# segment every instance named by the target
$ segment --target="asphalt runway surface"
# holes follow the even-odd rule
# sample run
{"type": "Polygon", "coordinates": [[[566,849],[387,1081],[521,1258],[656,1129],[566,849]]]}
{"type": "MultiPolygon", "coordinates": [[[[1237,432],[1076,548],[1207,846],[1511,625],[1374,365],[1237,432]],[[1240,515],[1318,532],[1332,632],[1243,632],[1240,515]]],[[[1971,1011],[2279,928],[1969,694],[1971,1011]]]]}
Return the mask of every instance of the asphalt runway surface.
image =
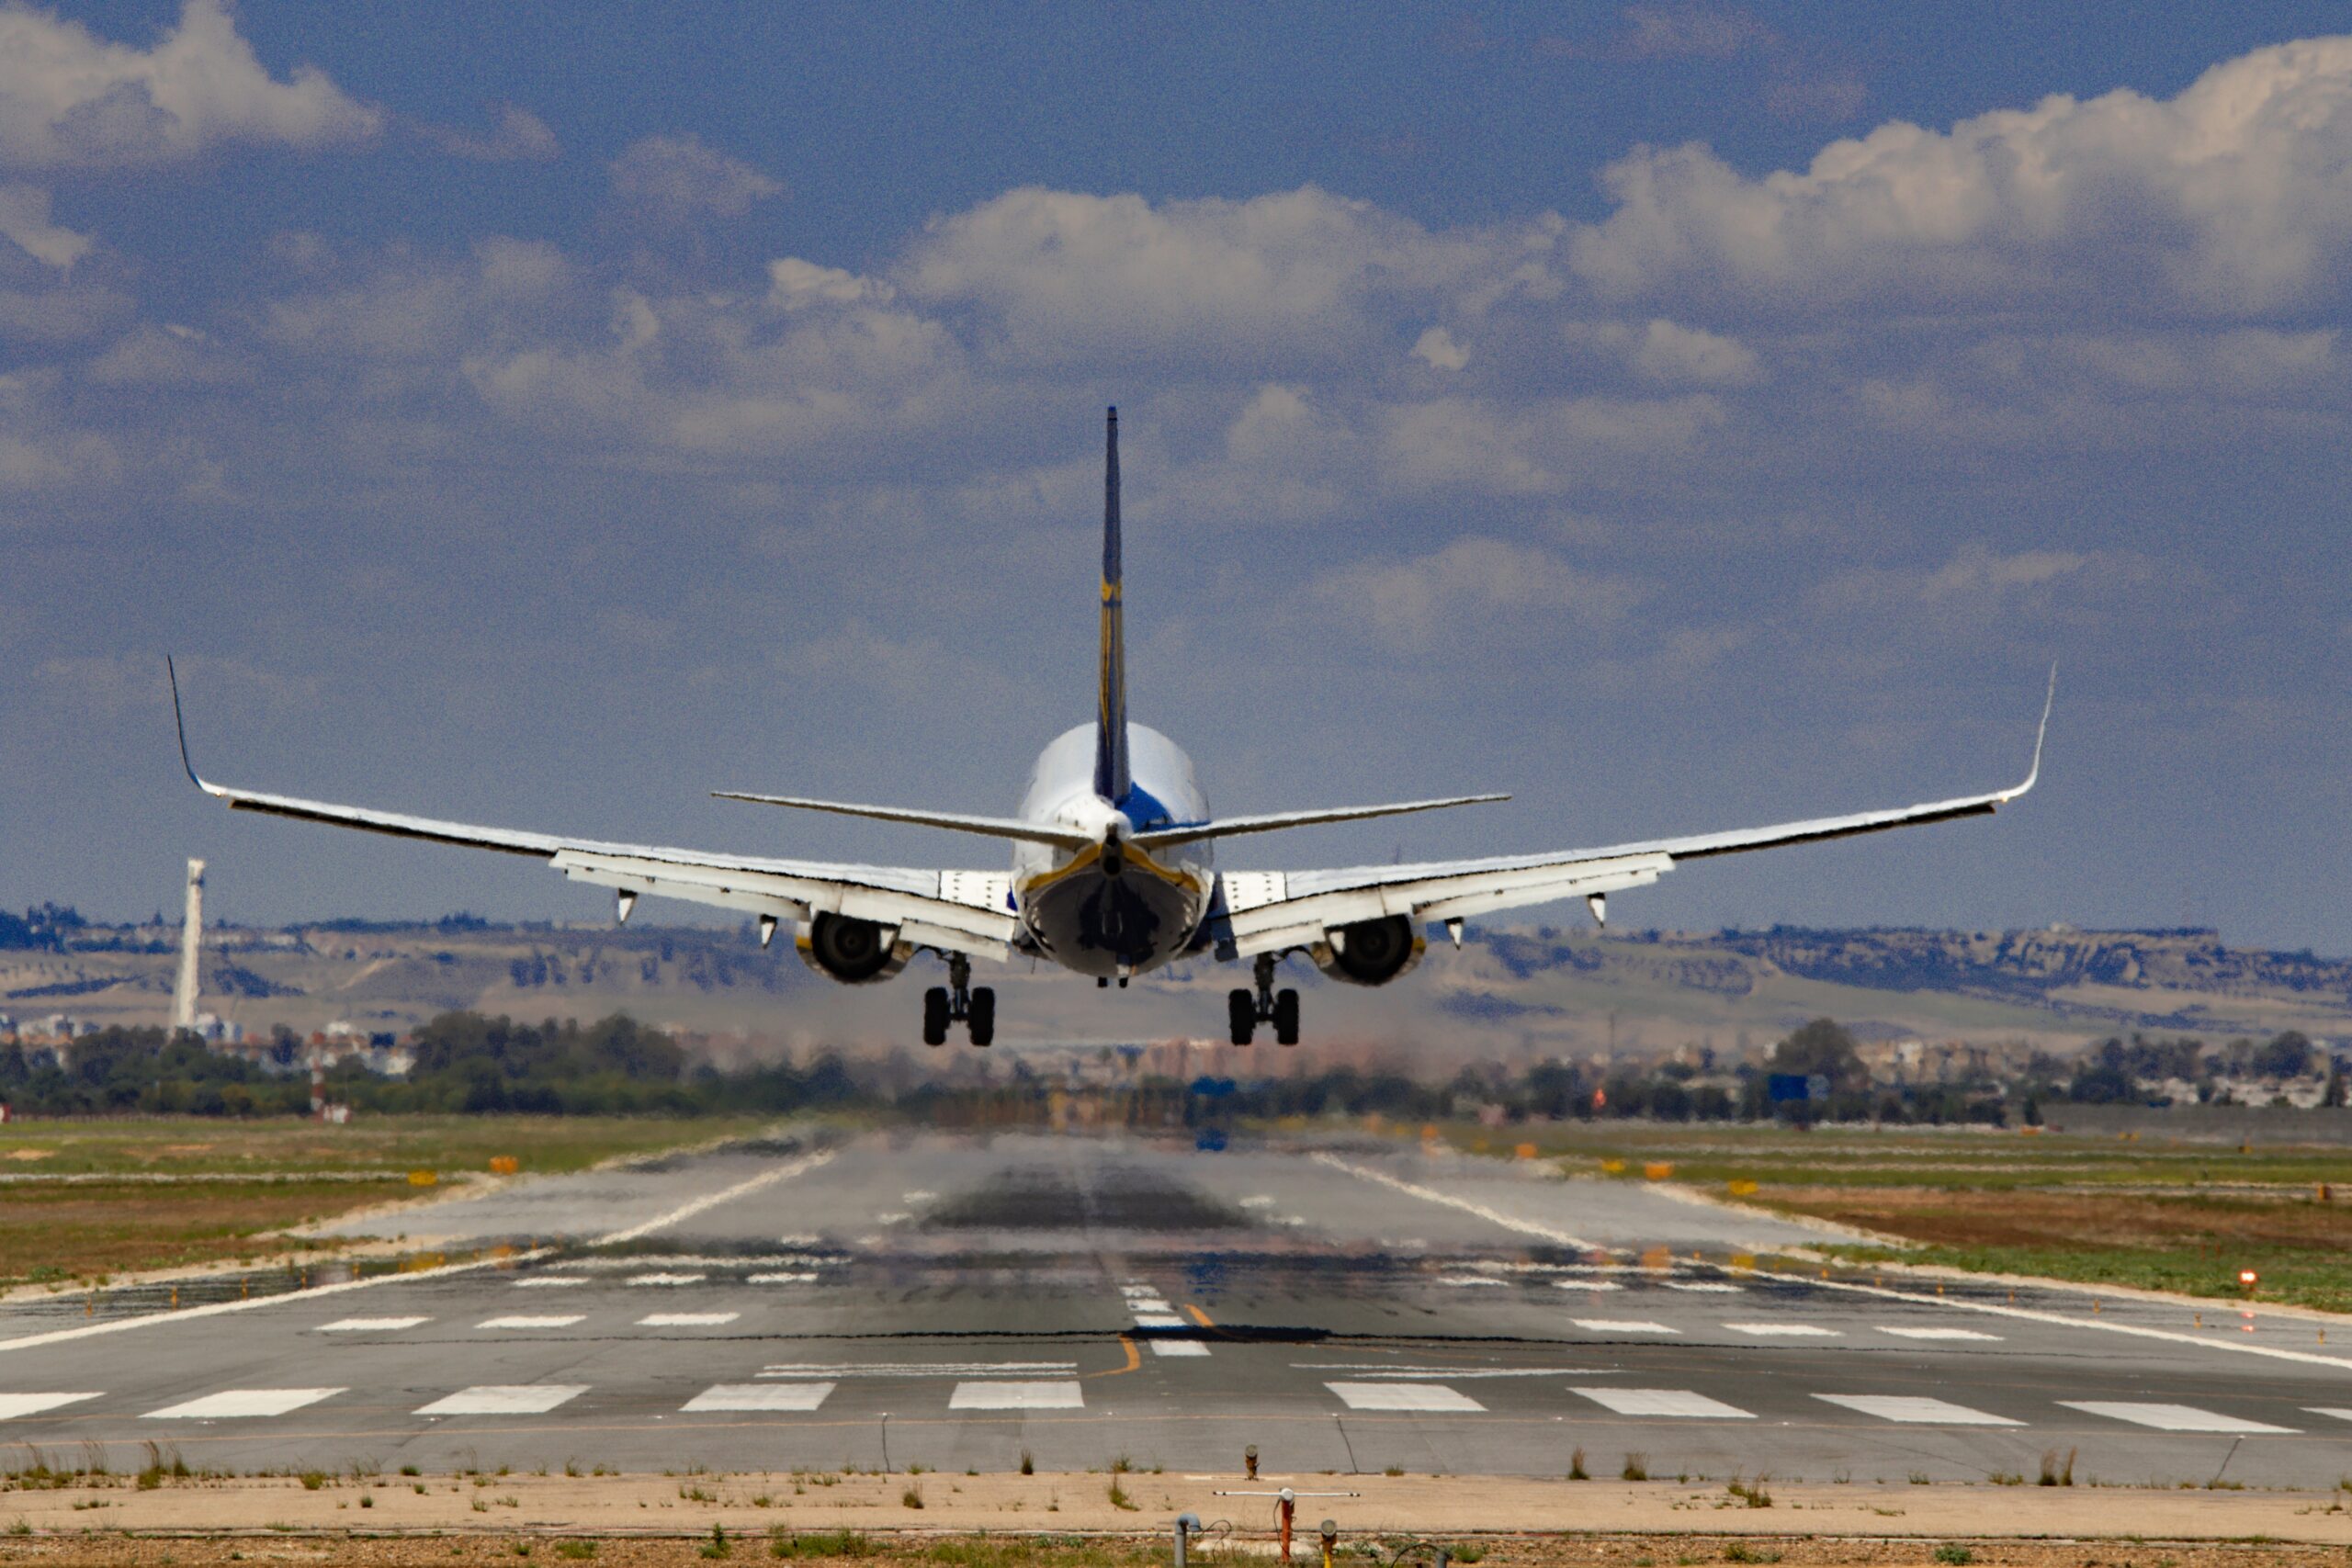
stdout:
{"type": "Polygon", "coordinates": [[[456,1263],[245,1297],[233,1277],[187,1288],[175,1312],[155,1290],[0,1308],[0,1443],[135,1465],[151,1441],[211,1470],[344,1469],[760,1470],[1102,1468],[1123,1456],[1140,1468],[1231,1473],[1253,1443],[1268,1474],[1375,1472],[1565,1475],[1579,1449],[1591,1473],[1615,1477],[1634,1455],[1651,1475],[1944,1483],[2039,1476],[2046,1454],[2083,1483],[2331,1486],[2352,1471],[2352,1336],[2308,1314],[2101,1298],[2088,1292],[1755,1271],[1745,1255],[1818,1235],[1634,1183],[1557,1179],[1532,1168],[1363,1142],[1198,1148],[1145,1137],[899,1134],[815,1145],[776,1139],[575,1177],[533,1179],[342,1229],[434,1239],[456,1263]]]}

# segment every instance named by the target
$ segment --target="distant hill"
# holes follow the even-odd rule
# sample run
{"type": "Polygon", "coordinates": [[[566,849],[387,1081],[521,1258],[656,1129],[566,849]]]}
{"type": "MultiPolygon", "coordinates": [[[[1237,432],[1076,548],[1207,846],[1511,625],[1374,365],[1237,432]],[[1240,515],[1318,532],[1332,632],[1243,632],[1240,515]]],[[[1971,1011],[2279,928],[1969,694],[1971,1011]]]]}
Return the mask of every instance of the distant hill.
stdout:
{"type": "MultiPolygon", "coordinates": [[[[2134,1029],[2223,1038],[2295,1029],[2326,1040],[2352,1037],[2352,961],[2225,947],[2212,931],[1980,932],[1780,928],[1702,933],[1526,930],[1474,931],[1459,954],[1440,940],[1418,972],[1377,992],[1330,984],[1294,961],[1284,977],[1307,994],[1308,1035],[1317,1043],[1488,1056],[1768,1043],[1798,1021],[1826,1013],[1869,1039],[2025,1043],[2058,1049],[2134,1029]]],[[[455,917],[431,925],[341,921],[275,931],[227,927],[210,934],[203,970],[204,1007],[258,1033],[281,1022],[305,1033],[341,1020],[367,1032],[404,1030],[446,1009],[473,1009],[533,1020],[628,1012],[648,1022],[762,1049],[911,1045],[922,987],[935,982],[926,959],[892,985],[841,988],[808,972],[783,934],[763,951],[746,928],[502,926],[455,917]]],[[[40,947],[0,947],[0,1010],[23,1022],[62,1013],[99,1022],[161,1023],[168,1015],[177,932],[171,928],[50,924],[40,947]]],[[[1215,1038],[1237,969],[1198,963],[1114,992],[1023,961],[978,976],[998,987],[1004,1043],[1215,1038]]]]}

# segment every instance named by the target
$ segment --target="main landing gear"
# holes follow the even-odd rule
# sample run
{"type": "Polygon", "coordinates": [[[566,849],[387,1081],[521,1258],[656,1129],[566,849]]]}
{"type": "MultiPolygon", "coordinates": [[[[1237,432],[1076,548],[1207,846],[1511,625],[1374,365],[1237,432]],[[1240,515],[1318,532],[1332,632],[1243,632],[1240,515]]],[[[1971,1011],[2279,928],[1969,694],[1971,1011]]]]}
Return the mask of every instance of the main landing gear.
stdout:
{"type": "Polygon", "coordinates": [[[966,1022],[971,1045],[984,1048],[993,1043],[995,998],[991,987],[971,987],[969,957],[955,953],[949,960],[950,987],[929,988],[924,997],[922,1036],[924,1044],[936,1047],[944,1044],[951,1022],[966,1022]]]}
{"type": "Polygon", "coordinates": [[[1252,1043],[1256,1028],[1261,1022],[1272,1022],[1277,1041],[1283,1046],[1295,1046],[1299,1038],[1299,998],[1295,989],[1285,988],[1276,992],[1272,987],[1276,961],[1272,954],[1259,954],[1254,964],[1255,989],[1236,988],[1229,992],[1228,1002],[1231,1040],[1236,1046],[1247,1046],[1252,1043]]]}

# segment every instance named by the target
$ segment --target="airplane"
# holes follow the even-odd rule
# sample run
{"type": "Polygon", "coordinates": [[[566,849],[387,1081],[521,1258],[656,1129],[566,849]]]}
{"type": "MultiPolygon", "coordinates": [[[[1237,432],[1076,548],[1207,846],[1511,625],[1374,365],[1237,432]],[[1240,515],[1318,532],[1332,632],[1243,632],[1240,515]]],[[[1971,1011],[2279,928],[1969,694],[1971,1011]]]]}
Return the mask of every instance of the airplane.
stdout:
{"type": "Polygon", "coordinates": [[[235,788],[205,781],[190,763],[175,670],[166,659],[184,769],[196,787],[238,809],[540,859],[574,880],[614,889],[620,922],[646,895],[746,911],[763,948],[788,919],[802,960],[829,980],[855,985],[890,980],[922,952],[944,959],[948,983],[925,993],[921,1034],[934,1047],[960,1022],[973,1046],[991,1044],[997,1021],[993,988],[971,985],[973,958],[1045,960],[1110,987],[1190,957],[1250,963],[1253,984],[1228,992],[1228,1037],[1243,1047],[1268,1023],[1282,1046],[1300,1039],[1298,991],[1274,986],[1280,962],[1299,954],[1333,980],[1372,987],[1394,982],[1419,962],[1433,927],[1461,945],[1464,922],[1473,917],[1580,897],[1602,923],[1610,894],[1647,886],[1685,861],[1989,814],[2035,787],[2055,687],[2054,667],[2027,777],[2013,788],[1900,807],[1744,829],[1544,853],[1294,872],[1216,870],[1213,846],[1226,838],[1500,801],[1492,794],[1221,818],[1212,814],[1190,758],[1169,737],[1127,718],[1117,411],[1107,421],[1096,716],[1045,747],[1014,816],[1002,818],[735,791],[713,792],[720,798],[952,830],[1011,842],[1010,873],[819,863],[615,842],[437,819],[235,788]]]}

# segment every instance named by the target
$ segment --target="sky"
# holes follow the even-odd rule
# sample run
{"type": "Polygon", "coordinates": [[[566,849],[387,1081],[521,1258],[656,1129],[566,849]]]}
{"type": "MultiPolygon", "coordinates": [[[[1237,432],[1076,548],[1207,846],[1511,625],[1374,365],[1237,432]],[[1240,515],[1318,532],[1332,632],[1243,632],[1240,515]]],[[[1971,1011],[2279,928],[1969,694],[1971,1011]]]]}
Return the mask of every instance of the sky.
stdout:
{"type": "Polygon", "coordinates": [[[2008,784],[2023,773],[2049,668],[2060,672],[2041,787],[1994,820],[1687,866],[1611,908],[1629,925],[2218,926],[2232,942],[2352,952],[2352,46],[2336,6],[1651,3],[1577,6],[319,6],[130,3],[0,7],[0,908],[54,898],[118,919],[172,905],[187,855],[211,861],[211,908],[226,919],[607,916],[604,897],[525,862],[228,814],[187,787],[172,744],[163,655],[179,656],[197,763],[226,783],[486,822],[788,856],[992,867],[986,842],[709,800],[729,788],[1001,812],[1046,739],[1090,716],[1102,408],[1123,410],[1132,710],[1192,750],[1216,807],[1249,812],[1501,789],[1510,804],[1230,844],[1237,869],[1569,848],[1892,805],[2008,784]]]}

